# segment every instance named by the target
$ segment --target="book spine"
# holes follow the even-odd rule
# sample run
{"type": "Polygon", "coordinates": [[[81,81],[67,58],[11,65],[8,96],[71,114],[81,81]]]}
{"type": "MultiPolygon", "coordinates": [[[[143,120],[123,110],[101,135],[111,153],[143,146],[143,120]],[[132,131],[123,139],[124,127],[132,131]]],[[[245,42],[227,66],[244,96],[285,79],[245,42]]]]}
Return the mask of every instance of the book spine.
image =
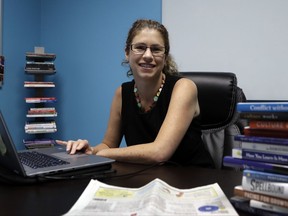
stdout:
{"type": "Polygon", "coordinates": [[[288,153],[288,146],[284,145],[277,145],[262,143],[256,143],[246,142],[242,142],[241,145],[242,149],[245,150],[260,151],[258,152],[269,153],[277,154],[281,155],[286,154],[288,153]]]}
{"type": "Polygon", "coordinates": [[[37,111],[38,110],[49,110],[47,111],[51,110],[55,110],[54,111],[56,110],[55,107],[46,107],[36,108],[32,107],[28,110],[34,111],[33,110],[37,111]]]}
{"type": "Polygon", "coordinates": [[[223,165],[227,167],[231,167],[241,169],[247,169],[261,171],[270,172],[280,174],[288,175],[288,166],[284,165],[268,163],[250,160],[246,160],[242,159],[234,158],[231,156],[224,156],[223,161],[223,165]]]}
{"type": "Polygon", "coordinates": [[[56,112],[55,114],[27,114],[26,117],[56,117],[57,116],[56,112]]]}
{"type": "Polygon", "coordinates": [[[277,144],[288,145],[288,139],[284,138],[280,138],[266,137],[248,136],[242,135],[236,135],[235,137],[234,135],[234,140],[239,141],[245,142],[262,143],[273,144],[277,144]]]}
{"type": "Polygon", "coordinates": [[[25,144],[56,144],[55,140],[53,139],[47,139],[43,138],[45,139],[24,139],[23,142],[25,144]]]}
{"type": "Polygon", "coordinates": [[[276,205],[268,204],[267,203],[254,200],[250,200],[250,206],[256,208],[265,210],[273,212],[275,212],[283,214],[288,214],[288,208],[281,207],[276,205]]]}
{"type": "Polygon", "coordinates": [[[288,181],[288,175],[283,175],[272,173],[263,172],[252,170],[247,170],[247,169],[243,171],[243,175],[252,178],[254,178],[266,181],[270,181],[281,182],[287,183],[288,181]]]}
{"type": "Polygon", "coordinates": [[[49,125],[25,125],[25,127],[23,127],[27,130],[28,129],[56,129],[56,124],[53,125],[53,124],[49,125]]]}
{"type": "Polygon", "coordinates": [[[288,102],[278,102],[272,103],[274,102],[268,103],[264,103],[258,102],[260,103],[255,103],[251,102],[253,103],[238,103],[236,108],[238,112],[244,112],[242,111],[249,112],[287,112],[288,110],[288,102]]]}
{"type": "Polygon", "coordinates": [[[267,153],[259,151],[254,151],[243,149],[234,148],[232,151],[232,156],[236,158],[244,159],[249,160],[253,160],[265,162],[270,163],[282,164],[287,165],[288,163],[288,155],[284,154],[277,154],[267,153]]]}
{"type": "Polygon", "coordinates": [[[261,120],[278,121],[287,121],[288,119],[288,114],[285,112],[271,112],[273,113],[265,112],[241,112],[239,115],[239,117],[243,119],[254,120],[261,120]]]}
{"type": "Polygon", "coordinates": [[[259,129],[276,130],[281,130],[288,131],[288,122],[282,121],[257,121],[253,120],[249,122],[249,125],[251,129],[259,129]]]}
{"type": "Polygon", "coordinates": [[[237,209],[253,215],[258,216],[288,216],[285,214],[286,215],[279,213],[273,213],[275,212],[268,211],[261,209],[255,208],[250,206],[250,200],[248,199],[242,199],[242,197],[239,197],[235,196],[231,198],[230,197],[230,201],[233,206],[237,209]]]}
{"type": "Polygon", "coordinates": [[[243,176],[242,179],[242,185],[243,189],[249,191],[258,193],[272,196],[282,198],[287,199],[288,195],[288,185],[287,183],[277,182],[266,181],[254,178],[248,178],[247,176],[243,176]]]}
{"type": "Polygon", "coordinates": [[[249,126],[245,126],[244,129],[243,134],[246,136],[251,136],[266,137],[283,138],[288,138],[288,134],[287,131],[270,130],[255,129],[251,129],[249,126]]]}
{"type": "Polygon", "coordinates": [[[288,208],[288,200],[272,196],[261,194],[245,190],[243,190],[242,186],[235,186],[233,192],[235,196],[245,197],[246,198],[255,200],[263,202],[270,204],[271,204],[283,207],[288,208]]]}
{"type": "Polygon", "coordinates": [[[25,130],[26,133],[31,134],[46,133],[52,133],[57,132],[57,129],[29,129],[25,130]]]}

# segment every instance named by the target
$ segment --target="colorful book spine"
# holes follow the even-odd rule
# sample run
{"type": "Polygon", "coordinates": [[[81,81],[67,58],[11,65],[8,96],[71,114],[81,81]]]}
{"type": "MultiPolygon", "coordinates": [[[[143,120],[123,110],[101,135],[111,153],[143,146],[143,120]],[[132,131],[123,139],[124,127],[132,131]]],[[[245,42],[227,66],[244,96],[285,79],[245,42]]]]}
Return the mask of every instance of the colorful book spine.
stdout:
{"type": "Polygon", "coordinates": [[[288,134],[287,131],[270,130],[257,129],[253,129],[248,126],[246,126],[245,128],[244,126],[243,134],[246,136],[251,136],[266,137],[283,138],[288,138],[288,134]]]}
{"type": "Polygon", "coordinates": [[[52,103],[56,102],[56,98],[54,97],[43,97],[39,98],[35,97],[36,98],[25,98],[26,103],[52,103]]]}
{"type": "Polygon", "coordinates": [[[281,182],[287,183],[288,181],[288,175],[283,175],[272,173],[262,172],[260,171],[250,170],[247,169],[243,171],[243,176],[246,176],[250,178],[254,178],[266,181],[270,181],[281,182]]]}
{"type": "Polygon", "coordinates": [[[237,103],[237,107],[236,108],[238,112],[288,112],[288,102],[243,102],[241,103],[237,103]]]}
{"type": "Polygon", "coordinates": [[[251,199],[275,205],[283,207],[288,208],[288,199],[285,199],[273,196],[266,195],[258,193],[245,190],[243,188],[241,185],[238,185],[234,187],[234,191],[233,192],[234,196],[238,196],[248,198],[246,199],[251,199]]]}
{"type": "Polygon", "coordinates": [[[245,150],[257,151],[265,153],[280,154],[278,155],[288,154],[288,145],[282,145],[272,144],[260,143],[242,142],[241,144],[241,148],[245,150]]]}
{"type": "Polygon", "coordinates": [[[278,182],[266,181],[254,178],[248,178],[247,176],[243,176],[242,179],[242,185],[243,189],[249,191],[262,194],[268,195],[285,199],[287,199],[288,195],[288,183],[278,182]]]}
{"type": "Polygon", "coordinates": [[[263,162],[281,164],[288,165],[288,155],[286,154],[279,154],[267,153],[259,151],[250,150],[237,148],[233,148],[232,151],[232,156],[236,158],[244,159],[249,160],[253,160],[263,162]]]}
{"type": "Polygon", "coordinates": [[[259,143],[276,144],[288,145],[288,139],[284,138],[265,137],[249,136],[241,135],[237,135],[233,137],[235,138],[234,139],[238,141],[246,142],[259,143]]]}
{"type": "Polygon", "coordinates": [[[288,130],[288,121],[261,121],[251,120],[249,123],[250,128],[253,129],[253,128],[256,129],[274,130],[278,130],[282,131],[282,130],[287,132],[288,130]]]}
{"type": "Polygon", "coordinates": [[[241,112],[239,115],[239,116],[241,119],[256,120],[261,120],[278,121],[287,121],[288,119],[288,113],[284,112],[250,112],[241,112]]]}
{"type": "Polygon", "coordinates": [[[249,169],[259,171],[270,172],[280,174],[288,175],[288,166],[286,165],[276,164],[263,162],[250,160],[247,160],[235,158],[231,156],[225,156],[223,159],[223,165],[227,167],[231,167],[241,169],[249,169]]]}
{"type": "Polygon", "coordinates": [[[250,205],[250,199],[242,197],[236,196],[234,196],[230,198],[230,200],[231,204],[237,209],[247,213],[249,213],[249,215],[260,216],[287,216],[287,214],[285,214],[277,213],[261,209],[252,207],[250,205]]]}
{"type": "Polygon", "coordinates": [[[268,204],[264,202],[254,200],[250,200],[250,206],[254,208],[265,210],[277,213],[284,214],[288,215],[288,208],[282,207],[276,205],[268,204]]]}

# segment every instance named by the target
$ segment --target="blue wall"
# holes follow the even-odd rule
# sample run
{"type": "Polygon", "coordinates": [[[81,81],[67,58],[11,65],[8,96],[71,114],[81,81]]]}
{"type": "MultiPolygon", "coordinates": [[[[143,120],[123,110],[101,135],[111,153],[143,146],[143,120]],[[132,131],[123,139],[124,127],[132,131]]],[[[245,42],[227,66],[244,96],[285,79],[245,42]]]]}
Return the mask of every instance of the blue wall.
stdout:
{"type": "Polygon", "coordinates": [[[27,136],[24,132],[25,116],[27,108],[23,98],[34,93],[30,90],[24,89],[23,82],[28,79],[30,75],[25,75],[23,68],[25,64],[25,51],[33,51],[34,46],[44,46],[46,52],[56,53],[57,57],[55,62],[57,73],[47,79],[56,82],[56,88],[46,91],[47,96],[56,96],[58,100],[56,106],[58,113],[57,122],[58,132],[52,137],[62,139],[71,139],[84,138],[95,144],[101,142],[107,125],[110,106],[116,88],[123,82],[129,80],[126,76],[127,68],[120,65],[124,57],[124,46],[127,33],[133,21],[139,18],[148,18],[161,21],[161,0],[148,0],[144,1],[136,0],[40,0],[4,0],[3,47],[3,53],[6,59],[4,85],[0,91],[0,108],[4,115],[12,136],[19,149],[23,138],[27,136]]]}

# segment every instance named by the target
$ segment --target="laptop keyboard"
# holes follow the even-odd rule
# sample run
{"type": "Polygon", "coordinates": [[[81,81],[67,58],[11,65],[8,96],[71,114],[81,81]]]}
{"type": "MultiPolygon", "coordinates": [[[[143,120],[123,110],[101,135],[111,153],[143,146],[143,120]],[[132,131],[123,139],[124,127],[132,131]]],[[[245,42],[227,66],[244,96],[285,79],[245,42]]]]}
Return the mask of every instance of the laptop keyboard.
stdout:
{"type": "Polygon", "coordinates": [[[44,154],[34,151],[30,151],[26,152],[22,152],[18,153],[20,160],[22,163],[34,169],[39,168],[49,167],[54,166],[60,165],[69,164],[69,162],[53,157],[49,155],[44,154]]]}

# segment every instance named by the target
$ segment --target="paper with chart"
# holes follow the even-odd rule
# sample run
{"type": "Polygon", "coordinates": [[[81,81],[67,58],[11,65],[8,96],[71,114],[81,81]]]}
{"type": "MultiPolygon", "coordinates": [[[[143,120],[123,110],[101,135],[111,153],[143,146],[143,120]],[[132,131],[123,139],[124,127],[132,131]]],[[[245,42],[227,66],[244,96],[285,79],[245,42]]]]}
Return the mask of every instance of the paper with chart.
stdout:
{"type": "Polygon", "coordinates": [[[233,207],[217,183],[190,189],[179,189],[171,186],[159,179],[155,179],[146,185],[140,188],[130,188],[118,187],[105,184],[97,180],[91,180],[90,182],[78,200],[65,216],[79,215],[84,216],[97,215],[108,216],[113,215],[117,216],[126,215],[134,216],[149,215],[165,215],[169,216],[182,215],[205,216],[203,215],[224,216],[236,216],[238,215],[233,207]]]}

